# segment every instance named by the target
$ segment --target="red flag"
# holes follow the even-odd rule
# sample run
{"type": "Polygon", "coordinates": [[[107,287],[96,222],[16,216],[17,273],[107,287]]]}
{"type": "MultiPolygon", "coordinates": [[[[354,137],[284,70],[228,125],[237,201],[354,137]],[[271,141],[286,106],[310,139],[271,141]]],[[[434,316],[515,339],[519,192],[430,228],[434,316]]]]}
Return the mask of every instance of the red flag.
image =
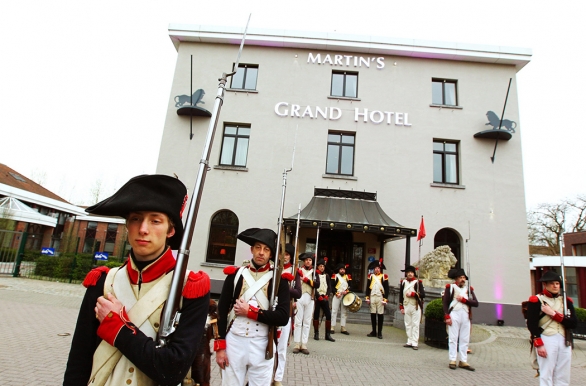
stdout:
{"type": "Polygon", "coordinates": [[[425,238],[426,234],[423,215],[421,221],[417,238],[417,241],[419,241],[424,238],[425,238]]]}

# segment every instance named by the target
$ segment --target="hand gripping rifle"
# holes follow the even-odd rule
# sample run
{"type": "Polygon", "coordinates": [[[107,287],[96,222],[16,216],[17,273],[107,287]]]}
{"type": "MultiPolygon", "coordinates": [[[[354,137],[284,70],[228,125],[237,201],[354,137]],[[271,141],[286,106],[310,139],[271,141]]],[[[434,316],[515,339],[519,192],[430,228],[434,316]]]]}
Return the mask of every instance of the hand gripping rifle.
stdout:
{"type": "Polygon", "coordinates": [[[161,314],[160,328],[157,334],[157,347],[165,347],[168,338],[174,331],[179,322],[180,316],[179,308],[184,280],[188,262],[189,254],[188,248],[191,244],[197,216],[201,201],[205,179],[208,169],[209,159],[214,136],[224,98],[224,94],[227,78],[234,75],[238,69],[240,55],[242,51],[250,18],[250,15],[248,20],[240,46],[236,63],[231,73],[223,73],[220,79],[213,110],[208,129],[196,180],[186,219],[185,229],[178,252],[176,266],[173,275],[168,297],[161,314]]]}
{"type": "MultiPolygon", "coordinates": [[[[287,173],[293,169],[293,164],[290,169],[285,169],[283,173],[283,179],[282,192],[278,225],[277,242],[278,260],[273,271],[273,277],[272,281],[273,285],[270,300],[270,307],[273,312],[276,308],[278,303],[278,294],[280,281],[283,269],[284,256],[285,250],[285,231],[283,221],[283,217],[287,179],[287,173]]],[[[277,326],[269,326],[269,332],[267,345],[265,353],[265,359],[268,360],[272,359],[274,354],[274,346],[277,326]]]]}

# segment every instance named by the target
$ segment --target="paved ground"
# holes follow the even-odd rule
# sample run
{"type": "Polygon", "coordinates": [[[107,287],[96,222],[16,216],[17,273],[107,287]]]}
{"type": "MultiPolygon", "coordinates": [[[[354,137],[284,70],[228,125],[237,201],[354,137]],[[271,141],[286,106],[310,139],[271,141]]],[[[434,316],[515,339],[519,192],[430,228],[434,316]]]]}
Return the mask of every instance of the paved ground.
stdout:
{"type": "MultiPolygon", "coordinates": [[[[391,384],[414,385],[538,385],[538,380],[533,378],[534,372],[529,366],[527,332],[524,328],[474,325],[471,346],[474,352],[469,357],[469,362],[477,368],[476,372],[448,369],[447,351],[431,347],[421,343],[419,351],[403,348],[405,331],[388,326],[383,329],[384,340],[366,337],[370,327],[363,325],[349,325],[350,337],[335,333],[336,343],[310,340],[309,345],[310,355],[289,354],[284,384],[309,385],[386,385],[391,384]]],[[[57,385],[61,383],[78,309],[85,288],[79,285],[0,276],[0,385],[57,385]]],[[[586,378],[586,341],[576,341],[572,365],[572,385],[582,384],[586,378]]],[[[212,385],[220,385],[219,370],[214,364],[212,376],[212,385]]]]}

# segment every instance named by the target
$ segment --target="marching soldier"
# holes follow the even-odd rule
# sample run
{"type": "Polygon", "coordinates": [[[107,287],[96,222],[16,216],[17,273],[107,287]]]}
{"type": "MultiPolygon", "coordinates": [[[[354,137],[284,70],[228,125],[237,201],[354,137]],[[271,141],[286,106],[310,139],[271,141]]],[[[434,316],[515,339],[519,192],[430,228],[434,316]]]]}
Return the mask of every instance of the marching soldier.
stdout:
{"type": "Polygon", "coordinates": [[[381,258],[379,262],[375,261],[369,264],[368,269],[373,271],[373,273],[368,275],[365,301],[370,305],[371,320],[372,328],[372,332],[366,335],[369,337],[377,337],[382,340],[382,332],[385,308],[389,291],[388,280],[388,275],[382,273],[382,269],[386,269],[381,258]],[[378,318],[378,334],[376,329],[377,325],[377,316],[378,318]]]}
{"type": "Polygon", "coordinates": [[[527,326],[532,336],[533,348],[537,353],[537,360],[539,368],[540,385],[570,385],[570,379],[572,346],[569,342],[571,332],[569,330],[575,328],[577,324],[577,319],[571,297],[567,297],[567,307],[570,312],[569,316],[564,314],[564,301],[562,292],[563,280],[557,272],[549,270],[538,281],[544,282],[544,289],[540,294],[530,297],[527,309],[527,326]]]}
{"type": "Polygon", "coordinates": [[[270,260],[276,253],[276,243],[277,235],[270,229],[251,228],[240,233],[237,238],[251,246],[252,259],[247,267],[225,267],[224,272],[228,275],[225,280],[218,306],[218,321],[219,339],[215,340],[216,361],[222,370],[222,384],[231,386],[244,386],[247,375],[250,386],[270,386],[275,359],[265,360],[265,354],[268,344],[275,344],[269,341],[269,326],[285,326],[289,318],[289,285],[287,280],[280,280],[278,290],[278,303],[274,311],[270,307],[269,300],[273,285],[273,267],[270,260]]]}
{"type": "Polygon", "coordinates": [[[330,336],[331,324],[331,315],[329,305],[329,295],[331,292],[331,283],[329,275],[325,271],[326,260],[321,259],[317,264],[316,278],[319,278],[319,285],[316,286],[315,302],[315,306],[313,318],[314,334],[314,339],[319,341],[319,322],[320,310],[323,311],[326,318],[325,339],[332,342],[336,341],[330,336]]]}
{"type": "Polygon", "coordinates": [[[298,270],[298,274],[302,282],[301,287],[302,295],[296,303],[297,312],[295,316],[294,343],[293,353],[302,353],[308,355],[309,353],[307,346],[314,305],[313,294],[313,289],[320,286],[319,276],[316,276],[316,282],[313,281],[313,253],[306,252],[299,256],[299,260],[303,261],[303,267],[298,270]]]}
{"type": "Polygon", "coordinates": [[[179,248],[184,230],[181,218],[188,191],[178,179],[163,175],[143,175],[132,178],[111,197],[85,210],[93,215],[118,216],[125,218],[129,242],[132,248],[128,259],[121,267],[110,269],[103,266],[90,271],[83,283],[87,289],[79,313],[64,378],[63,385],[120,385],[125,384],[142,385],[176,385],[182,383],[196,355],[208,314],[210,282],[208,275],[201,271],[197,273],[189,272],[182,290],[181,320],[164,347],[157,347],[156,337],[160,322],[162,308],[168,298],[172,275],[176,262],[170,250],[179,248]]]}
{"type": "Polygon", "coordinates": [[[332,302],[332,309],[331,334],[334,334],[335,330],[337,313],[339,308],[341,308],[341,316],[340,325],[342,334],[349,335],[349,332],[345,329],[348,307],[343,304],[343,298],[349,291],[349,281],[352,280],[350,275],[345,273],[347,266],[343,263],[339,263],[336,268],[337,274],[332,275],[333,285],[335,292],[332,302]]]}
{"type": "Polygon", "coordinates": [[[471,325],[471,307],[478,307],[478,301],[471,286],[469,294],[466,285],[467,277],[463,269],[454,269],[449,271],[448,276],[455,281],[451,284],[447,284],[443,296],[443,306],[445,317],[445,322],[448,326],[449,344],[449,368],[455,370],[457,361],[458,353],[460,357],[460,361],[458,367],[471,371],[475,371],[475,369],[467,363],[467,351],[470,337],[471,325]]]}
{"type": "MultiPolygon", "coordinates": [[[[286,326],[280,327],[277,349],[278,361],[275,373],[273,386],[281,386],[283,378],[286,361],[287,348],[291,329],[292,317],[290,317],[286,326]]],[[[283,273],[282,278],[289,281],[295,280],[295,287],[289,287],[291,303],[295,299],[299,299],[301,296],[301,280],[299,276],[294,277],[293,275],[295,267],[292,266],[291,261],[291,257],[294,256],[295,250],[294,246],[290,244],[286,244],[285,248],[283,273]]]]}
{"type": "Polygon", "coordinates": [[[406,274],[406,279],[401,280],[400,284],[399,301],[400,310],[404,317],[405,329],[406,327],[407,343],[402,347],[411,348],[418,351],[419,329],[423,307],[423,301],[425,294],[423,283],[417,279],[416,268],[412,266],[408,266],[404,271],[406,274]]]}

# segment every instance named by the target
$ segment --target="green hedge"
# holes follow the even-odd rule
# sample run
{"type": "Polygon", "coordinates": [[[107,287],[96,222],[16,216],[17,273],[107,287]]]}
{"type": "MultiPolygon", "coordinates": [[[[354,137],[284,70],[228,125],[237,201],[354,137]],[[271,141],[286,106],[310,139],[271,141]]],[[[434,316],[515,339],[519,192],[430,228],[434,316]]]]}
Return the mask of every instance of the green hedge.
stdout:
{"type": "Polygon", "coordinates": [[[442,300],[443,299],[439,298],[428,303],[428,305],[426,306],[424,314],[426,319],[432,319],[442,321],[444,320],[444,316],[442,300]]]}
{"type": "MultiPolygon", "coordinates": [[[[40,255],[34,260],[36,264],[34,274],[40,276],[49,277],[57,279],[80,281],[84,279],[87,274],[92,268],[94,260],[92,254],[81,254],[76,256],[64,254],[60,256],[50,256],[40,255]]],[[[119,266],[123,263],[119,261],[98,261],[96,265],[100,266],[104,265],[110,268],[119,266]]]]}
{"type": "Polygon", "coordinates": [[[577,307],[575,307],[575,312],[578,320],[584,322],[586,322],[586,309],[577,307]]]}

